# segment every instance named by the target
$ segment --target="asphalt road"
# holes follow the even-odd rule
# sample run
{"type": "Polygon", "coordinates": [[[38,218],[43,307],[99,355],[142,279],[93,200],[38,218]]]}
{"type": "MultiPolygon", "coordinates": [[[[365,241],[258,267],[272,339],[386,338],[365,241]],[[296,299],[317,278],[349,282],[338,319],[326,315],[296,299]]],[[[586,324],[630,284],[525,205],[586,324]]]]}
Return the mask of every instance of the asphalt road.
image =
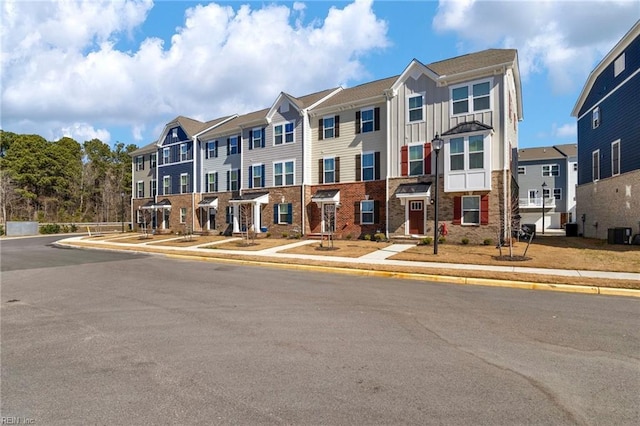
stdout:
{"type": "Polygon", "coordinates": [[[640,425],[640,306],[639,299],[465,286],[240,266],[229,263],[181,261],[162,257],[48,247],[51,237],[1,241],[1,415],[4,422],[17,419],[39,425],[140,424],[367,424],[517,425],[523,424],[640,425]]]}

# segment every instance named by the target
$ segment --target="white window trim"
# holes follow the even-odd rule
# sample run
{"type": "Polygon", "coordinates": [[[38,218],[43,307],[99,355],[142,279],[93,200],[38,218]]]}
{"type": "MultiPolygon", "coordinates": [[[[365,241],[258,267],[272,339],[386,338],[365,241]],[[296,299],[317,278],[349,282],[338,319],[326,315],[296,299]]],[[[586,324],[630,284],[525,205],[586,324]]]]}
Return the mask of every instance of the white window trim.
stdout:
{"type": "Polygon", "coordinates": [[[139,198],[144,198],[144,181],[140,180],[136,182],[136,197],[139,198]],[[140,195],[140,188],[142,185],[142,195],[140,195]]]}
{"type": "Polygon", "coordinates": [[[518,174],[521,175],[526,175],[526,166],[518,166],[518,174]],[[522,170],[522,173],[519,172],[522,170]]]}
{"type": "Polygon", "coordinates": [[[185,224],[186,223],[187,213],[187,208],[185,207],[181,207],[180,210],[180,222],[181,224],[185,224]]]}
{"type": "Polygon", "coordinates": [[[412,124],[425,122],[426,118],[426,92],[417,92],[411,94],[406,97],[406,103],[405,101],[406,109],[406,124],[412,124]],[[422,98],[422,119],[420,120],[410,121],[410,109],[409,105],[410,99],[414,98],[419,96],[423,97],[422,98]]]}
{"type": "Polygon", "coordinates": [[[446,139],[445,138],[444,153],[441,152],[440,156],[444,156],[444,171],[445,181],[444,186],[445,192],[454,192],[470,190],[491,190],[492,154],[492,134],[489,132],[476,132],[472,133],[467,133],[463,135],[455,135],[446,139]],[[480,169],[469,169],[469,136],[483,135],[483,159],[484,167],[480,169]],[[450,143],[451,139],[459,138],[460,137],[464,138],[464,170],[451,170],[451,160],[450,143]],[[481,173],[484,174],[484,186],[475,186],[471,184],[475,181],[472,177],[481,173]],[[461,178],[464,182],[464,186],[454,184],[453,181],[461,178]]]}
{"type": "Polygon", "coordinates": [[[597,106],[592,110],[592,129],[595,129],[599,127],[601,122],[600,112],[600,108],[601,107],[597,106]]]}
{"type": "Polygon", "coordinates": [[[189,183],[189,174],[187,173],[182,173],[180,176],[180,192],[181,194],[185,194],[190,192],[189,183]],[[186,176],[186,181],[187,191],[183,191],[183,184],[182,184],[184,176],[185,178],[186,176]]]}
{"type": "Polygon", "coordinates": [[[230,169],[229,172],[229,190],[231,191],[235,191],[240,190],[240,186],[241,176],[240,169],[230,169]],[[233,189],[233,185],[232,184],[234,181],[236,184],[236,189],[233,189]],[[236,174],[236,179],[233,179],[233,175],[234,171],[236,174]]]}
{"type": "Polygon", "coordinates": [[[600,179],[600,171],[601,167],[600,162],[600,151],[599,149],[592,152],[592,163],[591,167],[592,173],[592,180],[593,182],[601,180],[600,179]],[[595,164],[594,159],[595,158],[596,159],[598,164],[597,171],[598,176],[597,177],[593,176],[593,172],[595,164]]]}
{"type": "Polygon", "coordinates": [[[558,164],[544,164],[542,165],[541,166],[541,176],[546,177],[552,177],[559,176],[560,174],[560,168],[558,164]],[[549,174],[545,174],[545,167],[549,167],[549,174]],[[554,175],[553,173],[554,167],[557,171],[557,174],[554,175]]]}
{"type": "Polygon", "coordinates": [[[216,158],[216,140],[211,140],[206,142],[206,147],[207,155],[208,159],[216,158]],[[211,149],[209,148],[211,145],[211,149]]]}
{"type": "Polygon", "coordinates": [[[241,143],[241,139],[240,136],[236,135],[234,135],[228,137],[229,143],[228,141],[229,146],[228,147],[229,155],[238,155],[239,153],[241,143]],[[231,140],[235,138],[236,140],[236,151],[235,153],[231,152],[231,140]]]}
{"type": "Polygon", "coordinates": [[[157,166],[157,155],[158,154],[154,153],[150,155],[150,168],[156,168],[157,166]]]}
{"type": "Polygon", "coordinates": [[[295,143],[295,122],[291,121],[284,121],[273,124],[273,146],[279,146],[291,144],[295,143]],[[292,137],[292,142],[286,142],[286,124],[293,124],[292,137]],[[275,128],[279,126],[283,127],[282,128],[282,143],[276,145],[276,137],[275,128]]]}
{"type": "MultiPolygon", "coordinates": [[[[359,129],[361,134],[366,133],[371,133],[375,132],[376,121],[375,120],[375,107],[369,107],[365,108],[360,109],[360,129],[359,129]],[[365,132],[364,129],[364,112],[366,111],[371,111],[372,115],[371,124],[372,122],[372,129],[369,131],[365,132]]],[[[424,98],[423,101],[424,103],[424,98]]]]}
{"type": "Polygon", "coordinates": [[[322,133],[323,139],[332,139],[336,138],[335,133],[335,119],[336,115],[329,115],[323,117],[323,126],[322,133]],[[327,129],[326,125],[325,124],[327,119],[329,119],[333,121],[333,126],[331,127],[333,130],[333,134],[331,137],[327,137],[326,133],[327,129]]]}
{"type": "Polygon", "coordinates": [[[488,111],[492,111],[494,107],[493,92],[494,87],[493,78],[486,78],[484,79],[476,80],[456,85],[450,86],[449,91],[449,97],[450,101],[449,110],[450,116],[459,116],[467,114],[474,114],[480,112],[488,111]],[[490,108],[476,111],[473,107],[473,86],[479,84],[486,83],[484,82],[489,82],[489,107],[490,108]],[[469,88],[467,97],[468,105],[468,111],[460,113],[454,114],[453,109],[453,90],[465,86],[469,88]]]}
{"type": "Polygon", "coordinates": [[[171,149],[167,147],[163,148],[163,165],[171,163],[171,149]]]}
{"type": "Polygon", "coordinates": [[[144,170],[144,156],[136,156],[136,171],[139,171],[144,170]]]}
{"type": "Polygon", "coordinates": [[[364,200],[360,201],[360,224],[365,225],[370,225],[375,223],[375,201],[373,200],[364,200]],[[364,216],[365,212],[363,208],[363,203],[371,203],[372,207],[372,209],[370,213],[371,215],[371,220],[370,222],[366,221],[364,221],[364,216]]]}
{"type": "MultiPolygon", "coordinates": [[[[266,187],[266,176],[262,176],[262,169],[263,163],[253,163],[255,164],[251,164],[251,169],[252,173],[251,180],[251,188],[261,188],[266,187]],[[260,172],[260,185],[255,185],[256,174],[255,171],[257,167],[260,172]],[[265,185],[263,186],[262,184],[264,181],[265,185]]],[[[266,172],[266,166],[265,168],[265,174],[266,172]]]]}
{"type": "Polygon", "coordinates": [[[612,176],[616,176],[620,175],[621,157],[620,142],[622,141],[619,139],[611,143],[611,170],[612,176]],[[615,168],[614,157],[613,152],[614,154],[614,146],[617,146],[618,154],[617,169],[618,169],[617,173],[614,173],[615,168]]]}
{"type": "Polygon", "coordinates": [[[186,143],[181,143],[180,146],[180,160],[181,162],[190,160],[189,159],[189,155],[188,144],[186,143]],[[184,148],[184,153],[183,151],[184,148]]]}
{"type": "MultiPolygon", "coordinates": [[[[470,196],[462,196],[460,202],[461,225],[476,226],[481,224],[481,219],[482,213],[481,211],[482,207],[482,203],[481,196],[477,195],[472,195],[470,196]],[[465,222],[465,218],[464,199],[467,198],[478,198],[478,222],[474,222],[468,223],[465,222]]],[[[466,210],[469,211],[476,211],[474,210],[466,210]]]]}
{"type": "Polygon", "coordinates": [[[263,137],[262,128],[258,127],[259,128],[253,128],[251,132],[252,132],[252,136],[250,142],[252,149],[256,149],[261,148],[263,143],[262,138],[263,137]],[[256,141],[260,141],[259,142],[258,146],[254,145],[256,141]],[[258,137],[255,137],[257,133],[258,137]]]}
{"type": "Polygon", "coordinates": [[[425,142],[414,142],[416,143],[411,143],[407,145],[407,176],[421,176],[425,174],[424,157],[424,148],[425,142]],[[411,174],[411,158],[410,154],[411,152],[411,148],[418,146],[421,148],[421,158],[422,174],[411,174]]]}
{"type": "Polygon", "coordinates": [[[163,176],[163,195],[171,194],[171,177],[170,175],[167,175],[163,176]],[[168,187],[168,191],[164,190],[168,187]],[[168,185],[165,184],[168,182],[168,185]]]}
{"type": "Polygon", "coordinates": [[[205,192],[209,193],[216,192],[215,189],[216,184],[220,185],[217,181],[216,176],[217,172],[216,171],[213,171],[205,173],[205,192]],[[210,182],[210,176],[213,176],[213,182],[210,182]],[[213,184],[213,188],[210,188],[210,184],[213,184]]]}
{"type": "Polygon", "coordinates": [[[296,184],[296,177],[295,179],[296,171],[296,163],[295,159],[285,159],[287,160],[274,161],[272,165],[273,169],[272,178],[273,186],[279,186],[277,187],[286,186],[291,186],[296,184]],[[290,162],[293,163],[293,181],[290,185],[286,183],[286,177],[287,173],[285,171],[285,165],[290,162]],[[283,169],[282,178],[282,185],[276,185],[276,164],[282,164],[282,171],[283,169]]]}
{"type": "MultiPolygon", "coordinates": [[[[284,202],[286,203],[279,203],[277,204],[278,208],[278,214],[277,216],[278,222],[276,223],[281,224],[288,224],[287,218],[288,216],[288,203],[284,202]],[[285,219],[286,220],[282,221],[282,215],[283,213],[281,207],[282,205],[287,206],[287,211],[285,214],[285,219]]],[[[293,204],[292,207],[293,209],[293,204]]]]}
{"type": "Polygon", "coordinates": [[[336,156],[326,156],[328,157],[323,157],[323,176],[322,174],[323,179],[322,183],[337,183],[336,180],[336,171],[335,162],[336,156]],[[332,171],[333,173],[333,177],[334,177],[332,182],[326,182],[326,176],[327,170],[325,161],[332,159],[333,161],[333,167],[332,171]]]}
{"type": "MultiPolygon", "coordinates": [[[[376,151],[365,151],[367,152],[362,152],[361,156],[360,173],[360,178],[362,182],[366,182],[375,181],[376,171],[376,164],[375,157],[376,151]],[[365,180],[364,177],[364,169],[365,171],[364,163],[364,159],[365,155],[372,155],[373,157],[373,164],[372,168],[373,172],[373,176],[371,180],[369,181],[365,180]]],[[[408,151],[407,150],[407,155],[409,155],[408,151]]]]}

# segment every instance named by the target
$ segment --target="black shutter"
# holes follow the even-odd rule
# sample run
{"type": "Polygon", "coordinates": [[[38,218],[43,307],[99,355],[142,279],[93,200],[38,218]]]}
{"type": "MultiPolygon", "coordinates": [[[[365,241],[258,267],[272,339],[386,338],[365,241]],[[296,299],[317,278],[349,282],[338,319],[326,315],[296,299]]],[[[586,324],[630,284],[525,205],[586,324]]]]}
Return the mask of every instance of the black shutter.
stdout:
{"type": "Polygon", "coordinates": [[[320,159],[319,162],[319,183],[320,184],[324,183],[323,168],[323,159],[320,159]]]}
{"type": "Polygon", "coordinates": [[[249,150],[252,150],[253,148],[253,132],[251,129],[249,132],[249,150]]]}
{"type": "Polygon", "coordinates": [[[378,200],[374,200],[374,223],[377,224],[380,222],[380,201],[378,200]]]}
{"type": "Polygon", "coordinates": [[[261,187],[265,187],[265,166],[264,163],[261,167],[261,187]]]}
{"type": "Polygon", "coordinates": [[[274,224],[278,224],[278,216],[279,210],[279,206],[276,202],[276,204],[274,204],[273,215],[273,222],[274,224]]]}
{"type": "Polygon", "coordinates": [[[318,138],[319,140],[323,140],[324,127],[323,124],[323,119],[319,119],[318,129],[319,133],[318,138]]]}
{"type": "Polygon", "coordinates": [[[230,185],[230,178],[231,172],[228,170],[226,173],[226,190],[229,191],[230,191],[231,186],[230,185]]]}
{"type": "Polygon", "coordinates": [[[230,155],[230,138],[227,138],[227,156],[230,155]]]}
{"type": "Polygon", "coordinates": [[[335,176],[334,182],[339,184],[340,180],[340,157],[336,157],[335,160],[335,174],[334,172],[335,176]]]}
{"type": "Polygon", "coordinates": [[[214,175],[214,192],[218,192],[218,172],[215,172],[214,175]]]}
{"type": "Polygon", "coordinates": [[[334,136],[335,138],[339,137],[339,132],[340,116],[338,115],[336,115],[334,119],[334,136]]]}
{"type": "Polygon", "coordinates": [[[214,157],[217,158],[218,156],[218,140],[215,140],[214,143],[214,157]]]}
{"type": "Polygon", "coordinates": [[[381,130],[380,129],[380,108],[378,107],[377,106],[374,110],[374,127],[375,131],[381,130]]]}
{"type": "Polygon", "coordinates": [[[380,171],[381,165],[380,156],[380,152],[375,152],[374,157],[374,164],[375,170],[374,172],[375,176],[375,180],[380,180],[381,173],[380,171]]]}
{"type": "Polygon", "coordinates": [[[248,188],[252,188],[252,183],[253,185],[252,178],[252,168],[253,167],[249,166],[248,173],[248,188]]]}
{"type": "Polygon", "coordinates": [[[264,128],[262,128],[261,133],[261,147],[263,148],[265,147],[266,133],[266,129],[264,128]]]}
{"type": "Polygon", "coordinates": [[[361,133],[361,113],[360,111],[356,111],[355,122],[355,133],[357,134],[361,133]]]}
{"type": "Polygon", "coordinates": [[[360,207],[361,209],[360,203],[361,202],[358,201],[354,202],[354,224],[360,224],[360,207]]]}
{"type": "Polygon", "coordinates": [[[241,153],[242,139],[241,133],[238,137],[237,142],[237,153],[239,154],[241,153]]]}
{"type": "Polygon", "coordinates": [[[355,164],[355,171],[356,181],[361,181],[362,177],[361,166],[361,154],[357,154],[359,155],[356,155],[355,164]]]}
{"type": "Polygon", "coordinates": [[[287,222],[288,224],[292,224],[293,222],[293,212],[292,203],[288,203],[287,206],[287,222]]]}

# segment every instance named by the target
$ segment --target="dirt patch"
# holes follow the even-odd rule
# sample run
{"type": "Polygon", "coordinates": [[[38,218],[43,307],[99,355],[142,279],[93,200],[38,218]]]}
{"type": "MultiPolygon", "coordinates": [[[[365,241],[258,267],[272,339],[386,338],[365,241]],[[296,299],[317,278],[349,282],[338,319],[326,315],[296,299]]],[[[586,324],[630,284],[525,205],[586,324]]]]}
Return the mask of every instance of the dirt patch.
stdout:
{"type": "Polygon", "coordinates": [[[297,240],[264,238],[260,238],[250,242],[248,246],[245,240],[235,240],[210,246],[204,246],[203,248],[227,250],[235,250],[258,251],[293,243],[297,240]]]}
{"type": "Polygon", "coordinates": [[[319,254],[329,256],[351,257],[356,258],[376,251],[388,247],[390,243],[379,243],[368,241],[353,241],[337,240],[333,242],[333,248],[329,242],[323,242],[321,246],[319,241],[303,246],[301,246],[282,251],[282,253],[303,254],[319,254]]]}

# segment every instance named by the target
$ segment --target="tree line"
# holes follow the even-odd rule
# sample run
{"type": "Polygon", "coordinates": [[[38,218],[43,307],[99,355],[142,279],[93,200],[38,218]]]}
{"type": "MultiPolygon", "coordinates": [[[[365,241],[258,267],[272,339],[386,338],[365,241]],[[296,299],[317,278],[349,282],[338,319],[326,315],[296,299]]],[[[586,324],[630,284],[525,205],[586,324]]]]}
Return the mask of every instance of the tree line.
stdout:
{"type": "Polygon", "coordinates": [[[81,143],[67,136],[55,141],[48,141],[39,135],[17,134],[0,130],[0,196],[1,214],[0,221],[23,220],[43,222],[113,222],[129,220],[129,202],[131,194],[131,152],[139,148],[133,144],[117,143],[112,147],[97,138],[81,143]]]}

